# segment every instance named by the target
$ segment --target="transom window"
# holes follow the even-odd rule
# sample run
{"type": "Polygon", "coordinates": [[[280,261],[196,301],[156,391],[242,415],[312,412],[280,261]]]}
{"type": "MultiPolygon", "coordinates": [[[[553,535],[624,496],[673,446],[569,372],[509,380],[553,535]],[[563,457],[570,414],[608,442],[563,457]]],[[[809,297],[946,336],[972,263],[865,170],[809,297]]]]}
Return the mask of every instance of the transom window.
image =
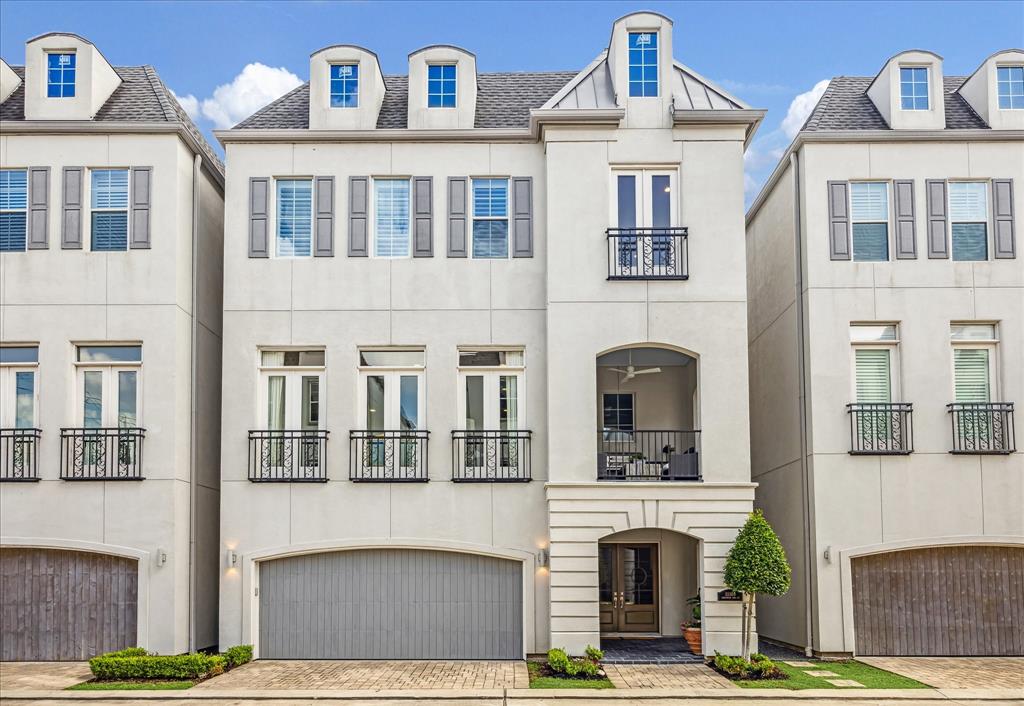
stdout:
{"type": "Polygon", "coordinates": [[[27,170],[0,170],[0,251],[24,251],[26,247],[27,180],[27,170]]]}
{"type": "Polygon", "coordinates": [[[850,184],[852,238],[853,242],[853,259],[857,261],[888,261],[888,185],[884,182],[855,182],[850,184]]]}
{"type": "Polygon", "coordinates": [[[75,53],[48,53],[47,58],[47,96],[51,98],[75,97],[76,57],[75,53]]]}
{"type": "Polygon", "coordinates": [[[311,255],[312,225],[312,179],[278,179],[277,184],[277,224],[276,253],[278,257],[304,257],[311,255]]]}
{"type": "Polygon", "coordinates": [[[949,215],[951,227],[952,251],[953,260],[966,261],[983,261],[987,259],[987,225],[988,221],[987,206],[987,186],[985,182],[952,182],[948,184],[949,198],[949,215]]]}
{"type": "MultiPolygon", "coordinates": [[[[496,350],[483,350],[477,351],[459,350],[460,379],[459,400],[465,430],[481,431],[479,430],[505,431],[518,429],[522,423],[520,416],[523,357],[523,350],[500,351],[496,350]],[[492,368],[487,371],[480,368],[492,368]]],[[[471,453],[479,453],[483,450],[478,446],[471,453]]],[[[483,465],[481,459],[469,465],[483,465]]]]}
{"type": "Polygon", "coordinates": [[[142,345],[85,345],[77,346],[76,362],[82,426],[88,428],[134,428],[140,426],[140,418],[142,345]]]}
{"type": "Polygon", "coordinates": [[[408,179],[374,179],[375,192],[374,231],[374,256],[379,257],[408,257],[410,253],[410,183],[408,179]]]}
{"type": "Polygon", "coordinates": [[[629,76],[629,96],[634,97],[658,97],[658,34],[654,32],[631,32],[628,36],[628,44],[629,60],[628,64],[629,76]]]}
{"type": "Polygon", "coordinates": [[[127,251],[128,235],[128,203],[129,169],[93,169],[91,173],[91,250],[96,251],[127,251]]]}
{"type": "MultiPolygon", "coordinates": [[[[314,431],[322,428],[323,419],[322,380],[324,374],[325,350],[260,350],[261,395],[264,399],[261,408],[266,412],[258,414],[257,424],[274,431],[314,431]]],[[[283,453],[283,447],[279,450],[273,447],[270,452],[276,454],[283,453]]],[[[304,465],[312,465],[306,461],[304,465]]]]}
{"type": "Polygon", "coordinates": [[[999,109],[1024,109],[1024,66],[999,66],[997,71],[999,109]]]}
{"type": "Polygon", "coordinates": [[[900,67],[900,82],[901,108],[905,110],[929,110],[928,67],[900,67]]]}
{"type": "MultiPolygon", "coordinates": [[[[360,388],[361,406],[365,411],[365,429],[372,431],[409,431],[425,428],[424,419],[425,406],[422,392],[425,354],[422,349],[397,350],[393,349],[378,350],[364,349],[360,351],[360,388]]],[[[413,452],[406,449],[403,454],[413,452]]]]}
{"type": "Polygon", "coordinates": [[[474,258],[508,258],[508,180],[493,178],[473,179],[473,208],[472,253],[474,258]]]}
{"type": "Polygon", "coordinates": [[[433,64],[428,66],[428,107],[456,107],[456,64],[433,64]]]}
{"type": "Polygon", "coordinates": [[[358,64],[337,64],[330,66],[330,107],[358,107],[358,64]]]}

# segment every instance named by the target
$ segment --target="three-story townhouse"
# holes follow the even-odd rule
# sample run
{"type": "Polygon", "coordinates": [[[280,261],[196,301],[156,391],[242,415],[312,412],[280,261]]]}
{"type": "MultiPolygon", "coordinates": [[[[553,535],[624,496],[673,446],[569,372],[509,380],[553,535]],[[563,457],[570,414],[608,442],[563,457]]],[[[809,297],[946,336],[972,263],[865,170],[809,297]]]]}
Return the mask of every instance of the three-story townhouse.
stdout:
{"type": "Polygon", "coordinates": [[[100,652],[139,645],[166,654],[216,645],[218,552],[220,356],[223,166],[151,66],[111,66],[96,45],[72,33],[49,33],[26,42],[24,67],[0,62],[0,607],[0,660],[84,660],[100,652]]]}
{"type": "Polygon", "coordinates": [[[517,658],[558,645],[577,653],[612,636],[678,636],[696,595],[703,603],[705,648],[739,651],[740,605],[719,599],[725,555],[754,501],[749,471],[742,170],[744,148],[763,116],[672,58],[672,21],[658,14],[638,12],[615,21],[608,46],[581,72],[481,73],[471,52],[454,46],[432,45],[409,54],[407,76],[383,75],[375,53],[354,45],[327,46],[310,57],[310,81],[219,136],[227,151],[223,385],[221,643],[252,642],[261,658],[517,658]]]}
{"type": "Polygon", "coordinates": [[[753,479],[758,483],[756,502],[777,528],[794,566],[794,589],[785,597],[763,601],[759,616],[762,635],[821,654],[864,655],[1024,655],[1019,613],[1024,603],[1024,459],[1016,448],[1014,408],[1024,397],[1024,275],[1018,240],[1024,204],[1024,51],[997,51],[968,76],[944,76],[942,58],[928,51],[911,50],[890,58],[875,77],[835,77],[748,213],[747,234],[753,479]]]}

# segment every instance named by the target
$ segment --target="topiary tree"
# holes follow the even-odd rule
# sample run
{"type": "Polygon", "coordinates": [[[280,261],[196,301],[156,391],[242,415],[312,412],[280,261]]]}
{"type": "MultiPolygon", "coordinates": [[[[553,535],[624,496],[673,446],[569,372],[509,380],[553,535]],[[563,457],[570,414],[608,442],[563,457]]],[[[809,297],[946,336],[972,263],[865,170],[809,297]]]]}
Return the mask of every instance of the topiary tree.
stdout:
{"type": "Polygon", "coordinates": [[[750,637],[755,598],[757,594],[780,596],[789,590],[791,582],[791,570],[781,543],[760,510],[755,510],[749,516],[729,552],[725,567],[725,583],[728,588],[742,593],[742,657],[748,660],[750,655],[750,637]]]}

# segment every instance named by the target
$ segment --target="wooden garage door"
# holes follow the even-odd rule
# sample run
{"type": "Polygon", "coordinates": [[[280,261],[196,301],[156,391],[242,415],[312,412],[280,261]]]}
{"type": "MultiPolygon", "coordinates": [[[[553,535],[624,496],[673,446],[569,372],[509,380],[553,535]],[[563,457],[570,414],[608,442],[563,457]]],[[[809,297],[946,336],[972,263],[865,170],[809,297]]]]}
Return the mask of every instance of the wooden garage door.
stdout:
{"type": "Polygon", "coordinates": [[[854,624],[857,654],[864,655],[954,656],[1024,655],[1024,567],[1024,548],[987,546],[952,546],[900,551],[852,559],[854,624]]]}
{"type": "Polygon", "coordinates": [[[40,661],[85,660],[104,652],[135,646],[137,639],[137,560],[102,554],[51,549],[1,548],[0,553],[0,661],[40,661]]]}
{"type": "Polygon", "coordinates": [[[376,549],[333,552],[284,558],[261,563],[259,575],[259,654],[261,658],[307,659],[522,659],[522,578],[520,562],[463,553],[406,549],[376,549]]]}

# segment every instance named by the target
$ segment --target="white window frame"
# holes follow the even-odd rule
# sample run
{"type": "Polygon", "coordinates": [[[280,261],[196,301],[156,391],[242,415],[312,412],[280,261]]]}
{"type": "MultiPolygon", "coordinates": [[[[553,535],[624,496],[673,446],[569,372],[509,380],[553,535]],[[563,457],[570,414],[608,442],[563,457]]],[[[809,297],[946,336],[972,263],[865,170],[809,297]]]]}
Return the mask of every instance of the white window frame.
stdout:
{"type": "Polygon", "coordinates": [[[950,260],[956,262],[983,262],[991,260],[993,248],[992,235],[993,227],[992,220],[994,211],[992,202],[993,194],[991,180],[985,179],[978,179],[961,178],[947,180],[946,199],[946,213],[948,214],[947,223],[950,260]],[[953,260],[953,223],[984,223],[986,231],[986,260],[953,260]],[[950,187],[955,184],[983,184],[985,191],[985,205],[986,211],[984,220],[980,221],[953,220],[951,198],[952,191],[950,187]]]}
{"type": "MultiPolygon", "coordinates": [[[[333,109],[359,109],[361,101],[361,78],[359,70],[360,64],[358,61],[337,61],[328,64],[328,106],[333,109]],[[357,74],[355,79],[356,87],[356,105],[351,105],[333,106],[333,96],[332,81],[334,80],[331,74],[333,67],[355,67],[357,74]]],[[[345,81],[351,79],[341,79],[345,81]]]]}
{"type": "Polygon", "coordinates": [[[21,172],[25,174],[26,186],[26,191],[25,206],[20,209],[16,209],[8,208],[0,209],[0,213],[23,213],[25,216],[25,230],[23,235],[25,246],[22,250],[4,250],[0,252],[7,253],[26,252],[28,249],[28,211],[29,171],[27,167],[18,168],[14,167],[9,168],[4,167],[0,172],[21,172]]]}
{"type": "MultiPolygon", "coordinates": [[[[1024,64],[996,64],[996,106],[998,110],[1013,111],[1020,110],[1024,110],[1024,103],[1019,107],[1012,107],[1005,108],[1001,107],[1000,102],[1001,96],[999,92],[1000,88],[998,84],[1003,83],[999,80],[998,75],[999,69],[1020,69],[1024,72],[1024,64]]],[[[1012,105],[1013,94],[1011,93],[1009,97],[1012,105]]]]}
{"type": "MultiPolygon", "coordinates": [[[[899,109],[908,112],[924,112],[932,110],[933,104],[931,79],[932,81],[932,67],[928,65],[912,64],[902,64],[899,66],[898,81],[899,109]],[[918,107],[906,108],[903,107],[902,79],[902,69],[923,69],[925,73],[926,100],[927,104],[925,108],[916,108],[918,107]]],[[[918,83],[912,81],[912,85],[918,83]]]]}
{"type": "Polygon", "coordinates": [[[366,346],[359,348],[360,353],[364,351],[413,351],[422,352],[424,359],[424,365],[387,366],[358,365],[358,386],[356,398],[356,418],[359,430],[367,430],[369,426],[367,415],[367,379],[372,376],[384,376],[385,396],[385,412],[384,429],[379,431],[402,431],[400,419],[401,376],[417,377],[417,426],[415,431],[425,431],[429,429],[426,418],[426,350],[419,347],[390,347],[366,346]]]}
{"type": "MultiPolygon", "coordinates": [[[[435,61],[427,63],[425,99],[425,104],[428,110],[450,110],[457,109],[460,101],[458,85],[459,77],[459,64],[455,61],[435,61]],[[455,84],[454,97],[454,104],[450,106],[438,105],[440,106],[430,106],[430,66],[448,67],[449,66],[454,67],[455,71],[454,86],[455,84]]],[[[442,96],[448,95],[442,91],[439,95],[442,96]]],[[[444,83],[447,79],[439,79],[444,83]]]]}
{"type": "Polygon", "coordinates": [[[887,262],[893,260],[893,198],[894,194],[891,181],[875,179],[863,179],[859,180],[851,180],[849,189],[847,206],[850,217],[850,254],[852,261],[867,262],[887,262]],[[854,260],[854,239],[853,228],[854,224],[875,224],[882,223],[886,225],[886,260],[854,260]],[[881,184],[885,186],[886,204],[886,218],[882,220],[863,220],[855,219],[853,215],[853,192],[855,184],[881,184]]]}
{"type": "Polygon", "coordinates": [[[859,403],[857,395],[856,350],[885,349],[889,351],[889,391],[890,403],[898,403],[902,401],[900,347],[900,327],[898,322],[853,322],[849,325],[850,333],[849,369],[851,373],[850,386],[850,400],[854,403],[859,403]],[[854,340],[852,334],[854,329],[858,327],[873,327],[893,326],[895,330],[895,338],[890,340],[864,341],[854,340]]]}
{"type": "Polygon", "coordinates": [[[413,232],[415,220],[413,210],[413,203],[414,199],[412,177],[404,175],[380,175],[371,177],[370,199],[367,211],[369,235],[368,241],[369,255],[370,259],[395,260],[413,259],[413,232]],[[377,185],[378,181],[406,181],[409,189],[409,221],[407,231],[407,255],[377,255],[377,185]]]}
{"type": "MultiPolygon", "coordinates": [[[[311,259],[314,255],[316,232],[316,204],[315,181],[314,177],[308,175],[288,176],[273,176],[270,199],[271,221],[273,228],[271,232],[272,245],[269,249],[272,259],[295,260],[311,259]],[[279,181],[310,181],[310,251],[308,255],[283,255],[278,252],[279,244],[279,222],[278,185],[279,181]]],[[[285,350],[283,347],[273,350],[285,350]]]]}
{"type": "Polygon", "coordinates": [[[526,430],[530,428],[526,422],[526,400],[525,377],[526,373],[525,348],[510,346],[500,347],[460,347],[457,353],[468,352],[499,351],[517,352],[523,355],[523,365],[475,366],[457,366],[457,429],[466,430],[467,417],[466,378],[472,376],[483,376],[484,394],[484,428],[475,431],[500,431],[500,377],[516,377],[516,392],[517,416],[515,428],[506,431],[526,430]]]}
{"type": "Polygon", "coordinates": [[[268,415],[269,395],[269,378],[276,376],[285,377],[285,416],[284,431],[315,431],[325,429],[326,419],[326,372],[327,354],[324,348],[313,346],[265,346],[259,348],[257,352],[258,386],[256,398],[257,402],[255,413],[255,429],[270,430],[268,415]],[[263,365],[263,352],[315,351],[324,351],[324,366],[311,366],[263,365]],[[302,391],[303,377],[318,377],[318,424],[316,429],[304,430],[302,423],[302,391]]]}
{"type": "MultiPolygon", "coordinates": [[[[79,86],[77,81],[81,67],[77,60],[77,51],[74,49],[52,49],[45,51],[43,95],[49,100],[54,99],[58,99],[75,98],[79,97],[79,86]],[[69,55],[74,57],[75,66],[74,69],[74,81],[69,85],[72,85],[74,95],[70,96],[49,96],[49,89],[50,84],[49,75],[50,67],[48,58],[52,55],[57,56],[69,55]]],[[[61,81],[59,85],[66,86],[65,82],[61,81]]]]}
{"type": "Polygon", "coordinates": [[[955,349],[977,349],[989,351],[988,369],[990,402],[1000,401],[1001,397],[998,371],[999,367],[999,330],[997,322],[987,321],[951,321],[950,326],[950,344],[949,363],[951,400],[956,403],[956,380],[955,349]],[[981,325],[992,326],[994,338],[988,339],[952,339],[952,327],[959,325],[981,325]]]}
{"type": "Polygon", "coordinates": [[[137,341],[119,342],[75,342],[73,352],[75,373],[74,377],[75,391],[73,398],[75,404],[71,419],[77,420],[73,426],[85,428],[84,395],[85,372],[102,372],[102,411],[101,428],[119,428],[118,413],[119,401],[118,388],[119,372],[135,371],[136,375],[136,422],[133,428],[145,428],[143,402],[144,396],[143,361],[132,362],[116,361],[107,363],[90,361],[82,362],[78,360],[78,348],[93,346],[137,346],[142,350],[143,344],[137,341]]]}
{"type": "Polygon", "coordinates": [[[132,178],[130,166],[95,166],[86,168],[83,189],[83,208],[85,215],[83,247],[85,251],[105,254],[127,252],[131,249],[132,225],[131,211],[132,199],[132,178]],[[126,204],[124,209],[116,208],[93,208],[92,204],[93,178],[93,173],[99,171],[125,171],[129,174],[126,195],[126,204]],[[113,213],[120,212],[123,210],[126,215],[126,244],[124,250],[93,250],[92,238],[93,234],[92,223],[92,213],[97,212],[108,212],[113,213]]]}
{"type": "Polygon", "coordinates": [[[483,260],[507,260],[511,258],[512,221],[511,184],[511,177],[507,176],[470,176],[469,195],[471,203],[470,208],[471,214],[470,219],[469,258],[483,260]],[[475,229],[473,225],[477,220],[486,221],[506,221],[506,249],[504,257],[476,257],[475,252],[475,229]],[[497,216],[477,216],[475,209],[474,183],[479,180],[504,180],[506,189],[506,213],[505,217],[497,216]]]}
{"type": "Polygon", "coordinates": [[[17,402],[16,377],[18,373],[29,372],[33,373],[33,417],[29,428],[38,428],[40,416],[39,405],[39,395],[40,379],[38,357],[39,344],[35,343],[8,344],[2,347],[37,348],[37,362],[0,363],[0,428],[9,429],[16,429],[17,415],[16,406],[17,402]]]}

